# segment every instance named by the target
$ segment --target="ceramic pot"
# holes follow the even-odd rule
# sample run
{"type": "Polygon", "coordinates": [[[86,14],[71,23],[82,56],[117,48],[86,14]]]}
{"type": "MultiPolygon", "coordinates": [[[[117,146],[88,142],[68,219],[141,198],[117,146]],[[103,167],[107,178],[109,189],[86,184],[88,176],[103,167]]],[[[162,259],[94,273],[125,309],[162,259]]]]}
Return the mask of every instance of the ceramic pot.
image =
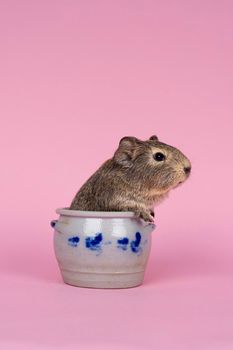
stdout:
{"type": "Polygon", "coordinates": [[[69,210],[68,208],[60,208],[55,211],[59,215],[59,219],[51,221],[51,225],[54,229],[54,246],[55,254],[64,282],[68,284],[81,287],[100,288],[125,288],[134,287],[142,284],[145,270],[151,247],[151,234],[155,227],[154,223],[147,223],[135,217],[133,212],[108,212],[86,211],[69,210]]]}

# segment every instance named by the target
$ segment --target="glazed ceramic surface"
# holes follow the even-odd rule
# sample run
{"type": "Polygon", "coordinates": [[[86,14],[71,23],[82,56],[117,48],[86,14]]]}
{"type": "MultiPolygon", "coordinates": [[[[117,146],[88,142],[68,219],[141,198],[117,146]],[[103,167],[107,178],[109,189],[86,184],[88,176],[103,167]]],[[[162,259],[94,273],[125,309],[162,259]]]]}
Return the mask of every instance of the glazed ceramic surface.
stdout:
{"type": "Polygon", "coordinates": [[[56,213],[60,215],[58,220],[52,220],[51,225],[54,229],[54,247],[56,257],[64,282],[73,285],[82,287],[103,288],[122,288],[133,287],[142,284],[145,270],[149,255],[151,246],[151,234],[156,225],[145,222],[136,218],[133,212],[98,212],[70,210],[65,208],[56,209],[56,213]]]}

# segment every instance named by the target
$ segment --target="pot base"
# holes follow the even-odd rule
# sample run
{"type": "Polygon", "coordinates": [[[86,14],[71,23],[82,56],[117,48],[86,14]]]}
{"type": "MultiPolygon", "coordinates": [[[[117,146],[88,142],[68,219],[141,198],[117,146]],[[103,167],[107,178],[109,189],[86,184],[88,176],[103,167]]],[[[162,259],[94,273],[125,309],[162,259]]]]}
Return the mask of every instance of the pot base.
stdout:
{"type": "Polygon", "coordinates": [[[138,286],[142,284],[144,276],[144,271],[133,273],[94,273],[74,271],[65,270],[61,269],[62,278],[65,283],[73,286],[91,288],[102,288],[109,289],[120,288],[118,289],[126,288],[130,288],[138,286]]]}

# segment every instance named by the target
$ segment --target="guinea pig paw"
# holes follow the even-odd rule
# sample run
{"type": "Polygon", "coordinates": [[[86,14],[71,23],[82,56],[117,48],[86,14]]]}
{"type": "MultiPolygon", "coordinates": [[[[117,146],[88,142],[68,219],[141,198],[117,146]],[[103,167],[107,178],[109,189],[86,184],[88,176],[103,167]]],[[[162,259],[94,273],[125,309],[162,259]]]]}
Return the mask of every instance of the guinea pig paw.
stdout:
{"type": "Polygon", "coordinates": [[[150,215],[150,219],[148,220],[150,223],[154,223],[154,217],[150,215]]]}
{"type": "Polygon", "coordinates": [[[155,214],[153,210],[152,211],[151,209],[150,214],[154,219],[155,215],[155,214]]]}
{"type": "Polygon", "coordinates": [[[154,217],[148,212],[141,212],[140,214],[140,218],[146,222],[149,222],[154,223],[154,217]]]}

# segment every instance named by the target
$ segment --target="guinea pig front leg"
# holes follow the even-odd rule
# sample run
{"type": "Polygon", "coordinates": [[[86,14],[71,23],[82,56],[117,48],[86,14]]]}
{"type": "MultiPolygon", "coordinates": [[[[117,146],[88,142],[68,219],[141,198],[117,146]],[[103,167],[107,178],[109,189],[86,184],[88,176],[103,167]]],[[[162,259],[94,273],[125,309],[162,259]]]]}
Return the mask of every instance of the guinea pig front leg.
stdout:
{"type": "Polygon", "coordinates": [[[134,212],[137,217],[142,219],[147,222],[154,222],[154,215],[152,214],[155,214],[150,212],[152,211],[145,210],[138,208],[137,209],[133,209],[134,212]]]}
{"type": "Polygon", "coordinates": [[[131,207],[129,206],[127,210],[132,211],[134,212],[135,216],[141,219],[142,219],[147,222],[154,222],[154,218],[152,214],[151,216],[151,211],[145,207],[137,204],[131,207]]]}
{"type": "Polygon", "coordinates": [[[130,207],[130,205],[123,210],[129,211],[133,211],[136,217],[140,219],[142,219],[147,222],[154,222],[154,218],[151,214],[151,212],[152,211],[148,210],[142,206],[138,206],[139,205],[135,206],[130,207]]]}
{"type": "Polygon", "coordinates": [[[152,216],[151,214],[151,210],[142,204],[135,201],[131,199],[124,199],[123,201],[121,197],[119,197],[115,196],[114,199],[109,206],[108,210],[117,211],[130,211],[134,212],[135,216],[142,219],[147,222],[154,222],[153,214],[152,216]]]}

